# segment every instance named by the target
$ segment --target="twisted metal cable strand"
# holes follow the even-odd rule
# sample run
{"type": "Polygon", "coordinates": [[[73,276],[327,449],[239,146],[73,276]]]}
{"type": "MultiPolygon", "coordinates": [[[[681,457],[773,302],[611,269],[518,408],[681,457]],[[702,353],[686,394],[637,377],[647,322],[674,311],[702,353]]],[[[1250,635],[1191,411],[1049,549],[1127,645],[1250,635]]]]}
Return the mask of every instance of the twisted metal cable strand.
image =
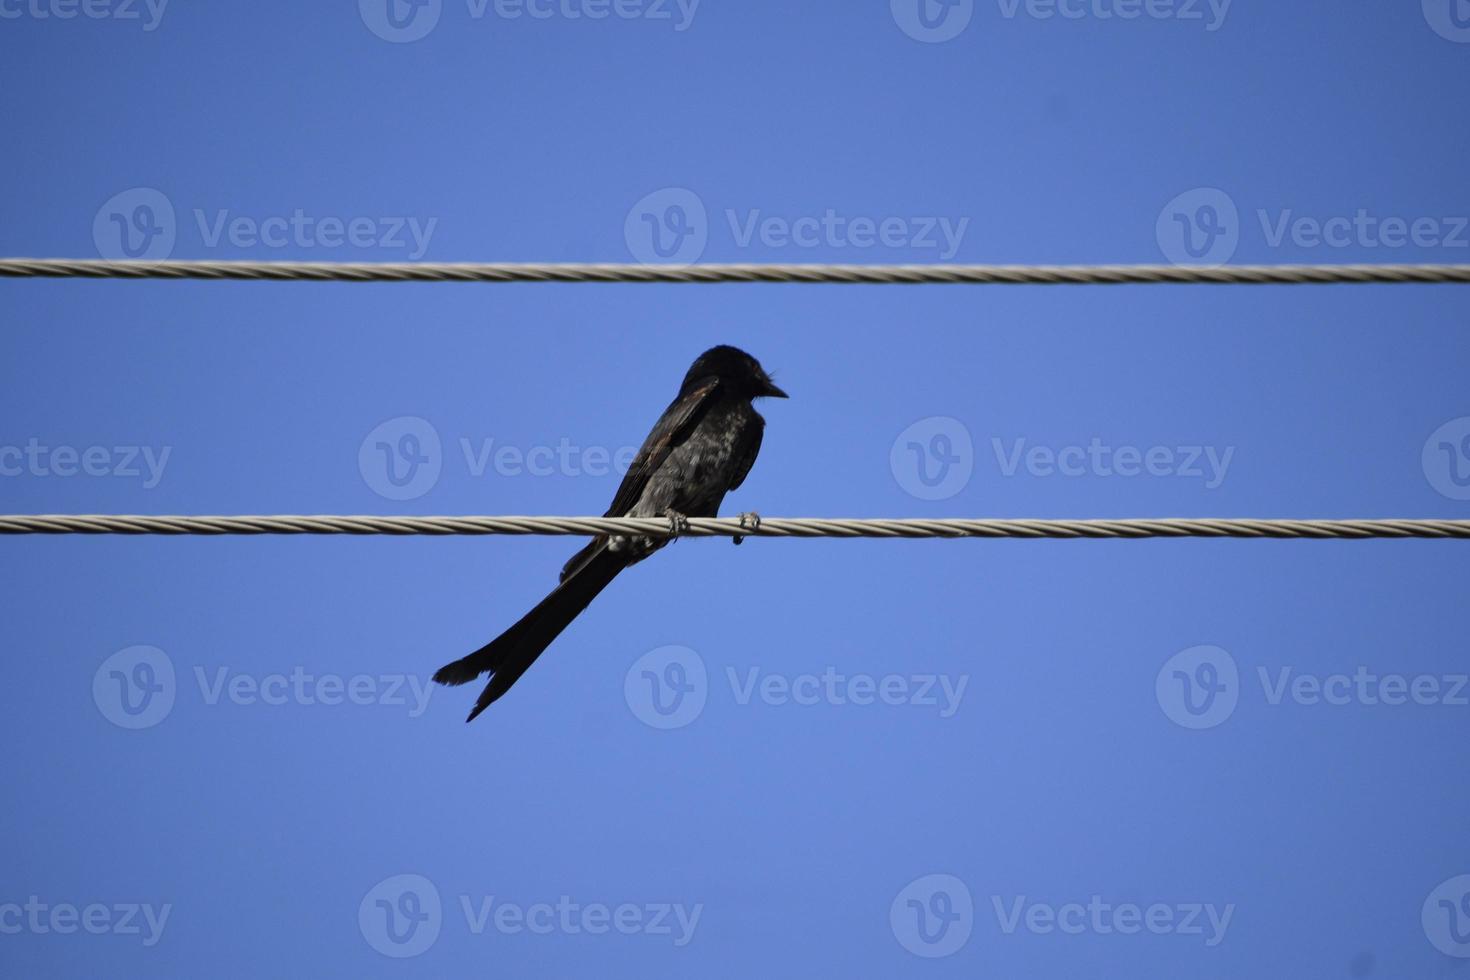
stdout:
{"type": "MultiPolygon", "coordinates": [[[[1196,519],[1164,518],[1104,520],[964,519],[860,519],[762,518],[757,526],[737,518],[691,518],[679,533],[688,536],[831,538],[1092,538],[1384,539],[1389,538],[1470,539],[1470,520],[1354,519],[1350,520],[1196,519]]],[[[304,515],[248,516],[47,515],[0,515],[0,535],[530,535],[591,536],[601,534],[633,534],[661,537],[675,536],[667,519],[504,516],[419,517],[304,515]]]]}
{"type": "Polygon", "coordinates": [[[649,265],[633,263],[364,263],[210,261],[199,260],[135,261],[12,258],[0,260],[0,278],[102,278],[371,282],[758,283],[899,284],[1240,284],[1470,283],[1470,264],[1250,265],[1217,267],[1161,265],[923,265],[759,264],[649,265]]]}

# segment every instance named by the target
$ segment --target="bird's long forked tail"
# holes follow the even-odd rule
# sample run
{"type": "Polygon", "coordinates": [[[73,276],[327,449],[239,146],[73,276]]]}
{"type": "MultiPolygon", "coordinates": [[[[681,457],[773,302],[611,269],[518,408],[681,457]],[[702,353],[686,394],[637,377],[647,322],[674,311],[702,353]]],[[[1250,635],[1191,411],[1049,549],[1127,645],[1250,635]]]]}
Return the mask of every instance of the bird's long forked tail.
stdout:
{"type": "Polygon", "coordinates": [[[581,560],[575,571],[533,609],[493,641],[471,654],[440,669],[433,677],[434,682],[451,686],[466,685],[489,672],[492,676],[466,721],[471,721],[507,692],[540,655],[591,602],[630,563],[623,555],[609,551],[605,540],[590,546],[573,561],[581,560]]]}

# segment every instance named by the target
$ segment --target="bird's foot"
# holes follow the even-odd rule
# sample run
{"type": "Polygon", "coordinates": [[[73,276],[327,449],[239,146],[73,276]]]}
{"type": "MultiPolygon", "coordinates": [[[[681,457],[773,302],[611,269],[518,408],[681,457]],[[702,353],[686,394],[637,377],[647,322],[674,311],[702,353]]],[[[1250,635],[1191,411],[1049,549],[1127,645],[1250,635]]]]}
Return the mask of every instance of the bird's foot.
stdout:
{"type": "Polygon", "coordinates": [[[665,512],[664,516],[668,518],[670,522],[669,539],[672,541],[676,540],[690,529],[687,516],[675,511],[670,510],[665,512]]]}
{"type": "MultiPolygon", "coordinates": [[[[739,522],[741,529],[748,529],[753,532],[758,531],[761,525],[761,518],[759,514],[755,512],[749,512],[738,515],[739,522]]],[[[738,546],[745,540],[745,536],[736,534],[733,538],[734,544],[738,546]]]]}

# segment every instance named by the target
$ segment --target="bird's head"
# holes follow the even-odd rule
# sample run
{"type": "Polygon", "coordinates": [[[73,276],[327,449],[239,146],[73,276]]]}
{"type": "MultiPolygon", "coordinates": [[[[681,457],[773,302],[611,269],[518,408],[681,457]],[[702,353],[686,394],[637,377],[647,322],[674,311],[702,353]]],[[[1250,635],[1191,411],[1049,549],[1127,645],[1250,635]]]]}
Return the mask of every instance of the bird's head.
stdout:
{"type": "Polygon", "coordinates": [[[788,398],[787,393],[775,385],[770,376],[753,356],[730,345],[721,345],[710,349],[698,357],[685,377],[681,391],[688,391],[710,378],[718,378],[723,389],[735,395],[753,399],[763,397],[788,398]]]}

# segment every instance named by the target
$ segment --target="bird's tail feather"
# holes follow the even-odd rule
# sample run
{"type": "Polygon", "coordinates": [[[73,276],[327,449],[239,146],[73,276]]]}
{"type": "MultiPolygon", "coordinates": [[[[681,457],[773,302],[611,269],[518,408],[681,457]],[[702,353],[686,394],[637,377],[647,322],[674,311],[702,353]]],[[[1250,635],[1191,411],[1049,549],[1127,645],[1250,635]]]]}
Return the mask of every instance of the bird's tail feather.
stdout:
{"type": "Polygon", "coordinates": [[[608,537],[598,537],[591,540],[587,545],[568,560],[561,571],[559,581],[564,582],[575,574],[600,554],[608,545],[608,537]]]}
{"type": "Polygon", "coordinates": [[[493,675],[467,719],[471,721],[509,690],[547,647],[629,563],[625,556],[607,550],[606,540],[581,552],[574,560],[580,562],[561,584],[519,621],[490,643],[464,658],[441,668],[434,676],[434,682],[452,686],[467,684],[486,673],[493,675]]]}

